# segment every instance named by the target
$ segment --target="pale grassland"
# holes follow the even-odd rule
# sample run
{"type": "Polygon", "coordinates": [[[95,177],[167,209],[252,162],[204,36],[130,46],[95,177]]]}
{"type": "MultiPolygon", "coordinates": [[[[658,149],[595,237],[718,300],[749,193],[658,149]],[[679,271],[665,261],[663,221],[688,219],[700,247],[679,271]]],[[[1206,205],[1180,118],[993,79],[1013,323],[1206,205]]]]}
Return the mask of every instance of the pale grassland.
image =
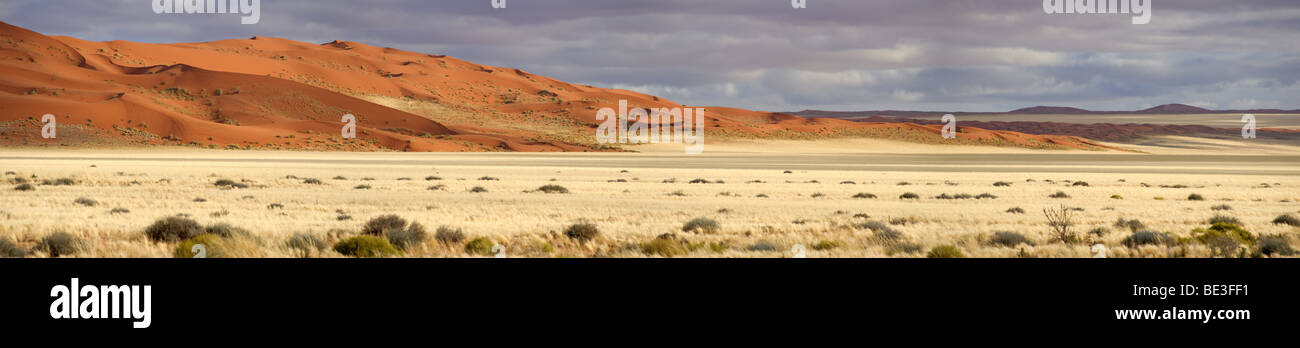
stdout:
{"type": "MultiPolygon", "coordinates": [[[[289,257],[296,255],[283,244],[294,233],[312,233],[330,243],[358,231],[369,218],[392,213],[424,225],[431,233],[440,225],[462,228],[470,239],[484,235],[505,246],[509,256],[550,257],[648,257],[640,245],[669,233],[697,247],[676,256],[701,257],[790,257],[793,245],[808,245],[807,257],[923,257],[930,247],[951,243],[973,257],[1089,257],[1092,242],[1106,243],[1111,257],[1209,257],[1209,248],[1198,244],[1128,249],[1120,242],[1130,233],[1110,226],[1119,218],[1140,219],[1150,229],[1184,237],[1215,214],[1234,216],[1255,235],[1283,235],[1292,246],[1300,246],[1300,228],[1269,223],[1280,214],[1300,214],[1300,163],[1139,163],[1071,162],[1071,153],[1057,152],[1063,163],[1018,159],[1019,154],[1005,153],[1004,163],[981,166],[918,164],[908,158],[874,157],[867,159],[834,155],[781,157],[770,154],[738,154],[686,157],[663,154],[444,154],[322,153],[171,150],[94,151],[0,150],[0,171],[14,171],[3,179],[37,176],[36,180],[69,177],[80,182],[70,186],[37,185],[34,191],[18,192],[7,182],[0,191],[0,238],[7,237],[30,249],[42,237],[56,231],[67,231],[90,241],[90,248],[74,257],[170,257],[176,243],[150,243],[141,232],[156,219],[183,213],[203,224],[223,222],[250,230],[257,240],[240,256],[289,257]],[[1110,227],[1109,235],[1069,246],[1051,240],[1042,209],[1062,205],[1081,208],[1074,229],[1083,239],[1093,227],[1110,227]],[[854,225],[870,221],[888,223],[903,233],[903,242],[921,247],[913,252],[879,241],[871,230],[854,225]],[[600,226],[601,236],[586,245],[567,239],[562,232],[566,226],[585,220],[600,226]],[[990,246],[983,242],[995,231],[1021,232],[1037,245],[1014,248],[990,246]],[[722,230],[713,234],[682,233],[682,224],[698,216],[718,220],[722,230]],[[992,193],[997,199],[939,200],[934,195],[992,193]],[[569,194],[524,193],[548,183],[564,186],[569,194]],[[249,183],[246,189],[221,189],[212,184],[222,178],[249,183]],[[762,240],[779,246],[776,251],[748,250],[762,240]],[[810,246],[831,240],[840,247],[819,251],[810,246]],[[93,207],[73,203],[80,196],[99,202],[93,207]],[[875,199],[851,199],[859,191],[877,195],[875,199]],[[898,198],[907,191],[920,195],[918,201],[898,198]],[[1066,180],[1088,182],[1089,187],[1069,186],[1066,180]],[[1069,199],[1048,198],[1057,191],[1067,192],[1069,199]],[[1211,211],[1211,206],[1229,204],[1230,211],[1211,211]],[[1192,192],[1206,197],[1204,201],[1186,200],[1192,192]],[[696,178],[726,183],[690,184],[696,178]],[[305,184],[304,178],[319,178],[324,184],[305,184]],[[1005,213],[1011,207],[1024,208],[1025,214],[1005,213]],[[488,189],[486,193],[469,193],[475,185],[488,189]],[[129,213],[111,214],[113,208],[129,209],[129,213]],[[1008,181],[1012,186],[994,187],[996,181],[1008,181]],[[352,220],[338,220],[340,209],[352,220]],[[427,189],[440,183],[446,190],[427,189]],[[1189,188],[1159,188],[1179,184],[1189,188]]],[[[431,241],[406,255],[421,257],[466,257],[462,245],[444,245],[431,241]]],[[[332,251],[319,256],[338,257],[332,251]]]]}

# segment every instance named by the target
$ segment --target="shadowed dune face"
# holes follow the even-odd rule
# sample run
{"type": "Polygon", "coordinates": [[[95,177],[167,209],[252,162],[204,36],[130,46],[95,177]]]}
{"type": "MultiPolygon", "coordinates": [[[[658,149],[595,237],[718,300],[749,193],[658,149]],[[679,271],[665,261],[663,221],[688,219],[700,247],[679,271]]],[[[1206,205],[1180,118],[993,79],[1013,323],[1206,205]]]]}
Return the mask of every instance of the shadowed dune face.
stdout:
{"type": "MultiPolygon", "coordinates": [[[[11,145],[70,144],[101,145],[183,145],[214,148],[294,149],[351,151],[590,151],[612,149],[595,142],[596,110],[627,100],[632,107],[685,107],[675,102],[635,92],[576,85],[512,68],[484,66],[443,55],[424,54],[345,41],[317,44],[263,37],[197,43],[149,44],[123,41],[93,42],[67,37],[50,37],[0,22],[0,143],[11,145]],[[60,128],[58,140],[40,138],[40,120],[44,114],[55,115],[60,128]],[[351,114],[357,117],[357,139],[342,138],[342,115],[351,114]]],[[[905,123],[872,124],[718,107],[706,107],[706,138],[817,139],[835,137],[867,137],[939,144],[940,126],[905,123]]],[[[964,127],[952,143],[1054,149],[1106,149],[1110,148],[1076,136],[1038,135],[964,127]]]]}

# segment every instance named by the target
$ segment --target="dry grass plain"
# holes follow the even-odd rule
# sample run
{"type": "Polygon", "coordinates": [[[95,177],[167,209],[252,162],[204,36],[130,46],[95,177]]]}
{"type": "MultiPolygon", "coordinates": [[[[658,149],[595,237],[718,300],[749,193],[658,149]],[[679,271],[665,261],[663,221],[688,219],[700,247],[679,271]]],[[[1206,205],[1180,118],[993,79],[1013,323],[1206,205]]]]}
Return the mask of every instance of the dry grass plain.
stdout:
{"type": "MultiPolygon", "coordinates": [[[[1212,257],[1209,246],[1189,240],[1193,229],[1210,226],[1207,220],[1217,215],[1232,216],[1254,235],[1279,237],[1291,246],[1300,246],[1300,227],[1271,223],[1278,215],[1300,213],[1300,158],[1289,156],[1160,155],[1057,151],[1039,152],[904,154],[712,151],[699,156],[680,156],[680,152],[612,153],[335,153],[198,150],[80,150],[0,149],[0,167],[6,184],[0,192],[0,235],[36,257],[52,256],[38,247],[42,238],[61,230],[87,241],[73,257],[172,257],[178,243],[149,241],[142,232],[157,219],[182,214],[202,224],[226,223],[249,231],[249,236],[225,255],[245,257],[297,257],[303,254],[285,243],[296,234],[312,235],[330,245],[359,232],[368,219],[392,213],[423,225],[431,236],[439,225],[460,228],[471,239],[484,236],[503,246],[508,257],[792,257],[802,245],[808,257],[924,257],[935,246],[952,245],[971,257],[1090,257],[1093,243],[1106,244],[1109,257],[1212,257]],[[1139,219],[1148,230],[1169,233],[1183,242],[1129,247],[1123,242],[1132,232],[1112,225],[1119,219],[1139,219]],[[1068,244],[1055,241],[1042,210],[1063,206],[1075,208],[1072,229],[1081,241],[1068,244]],[[565,228],[580,221],[597,225],[601,234],[585,244],[565,236],[565,228]],[[720,229],[706,233],[682,232],[683,224],[699,216],[715,220],[720,229]],[[991,242],[1000,230],[1023,234],[1032,245],[1001,246],[991,242]],[[992,199],[937,199],[942,194],[994,194],[992,199]],[[213,185],[220,178],[248,184],[248,188],[224,188],[213,185]],[[542,185],[560,185],[570,193],[535,192],[542,185]],[[74,185],[41,185],[40,181],[71,177],[74,185]],[[19,177],[34,183],[33,191],[14,190],[19,177]],[[1098,226],[1110,229],[1103,235],[1088,234],[1098,226]],[[95,201],[93,207],[75,202],[81,197],[95,201]],[[853,198],[858,193],[872,193],[876,198],[853,198]],[[920,199],[901,199],[904,193],[915,193],[920,199]],[[320,179],[320,184],[304,183],[307,178],[320,179]],[[1048,197],[1062,191],[1070,198],[1048,197]],[[1007,213],[1018,206],[1024,214],[1007,213]],[[1195,193],[1205,200],[1188,200],[1195,193]],[[1224,204],[1231,210],[1212,210],[1224,204]]],[[[403,253],[409,257],[471,257],[463,242],[445,243],[430,238],[403,253]]],[[[341,257],[327,247],[311,257],[341,257]]]]}

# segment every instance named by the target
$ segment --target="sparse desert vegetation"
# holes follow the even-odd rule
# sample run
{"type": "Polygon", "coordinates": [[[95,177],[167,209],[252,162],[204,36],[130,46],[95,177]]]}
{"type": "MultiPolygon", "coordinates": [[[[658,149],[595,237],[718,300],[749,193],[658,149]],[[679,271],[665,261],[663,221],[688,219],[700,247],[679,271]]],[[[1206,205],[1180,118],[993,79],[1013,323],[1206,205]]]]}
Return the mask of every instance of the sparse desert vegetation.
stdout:
{"type": "MultiPolygon", "coordinates": [[[[598,164],[573,166],[557,162],[537,167],[478,164],[470,157],[441,153],[438,166],[398,161],[333,168],[310,162],[226,162],[218,167],[180,164],[139,167],[100,160],[92,168],[83,160],[6,160],[3,182],[31,186],[30,191],[6,190],[0,199],[0,257],[194,257],[194,245],[204,244],[207,257],[492,257],[498,245],[508,257],[789,257],[793,246],[806,246],[808,257],[1089,257],[1092,243],[1107,244],[1109,257],[1295,257],[1300,243],[1300,194],[1289,188],[1300,184],[1291,176],[1164,173],[1060,173],[856,171],[852,170],[676,169],[670,165],[630,168],[637,175],[610,180],[611,169],[598,164]],[[1052,198],[1057,191],[1069,198],[1052,198]]],[[[288,156],[360,158],[355,154],[305,154],[288,156]]]]}

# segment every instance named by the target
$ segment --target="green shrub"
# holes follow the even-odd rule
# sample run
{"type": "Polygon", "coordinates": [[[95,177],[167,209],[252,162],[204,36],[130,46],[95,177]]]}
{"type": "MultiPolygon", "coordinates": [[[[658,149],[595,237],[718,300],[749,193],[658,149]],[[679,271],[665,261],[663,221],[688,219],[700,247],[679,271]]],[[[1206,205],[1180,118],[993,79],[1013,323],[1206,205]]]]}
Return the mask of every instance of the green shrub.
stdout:
{"type": "Polygon", "coordinates": [[[1011,247],[1012,248],[1022,244],[1033,246],[1035,244],[1022,234],[1008,231],[997,231],[989,238],[988,243],[992,245],[1007,247],[1011,247]]]}
{"type": "Polygon", "coordinates": [[[564,234],[568,237],[584,243],[593,239],[599,235],[599,231],[596,225],[591,223],[584,222],[571,225],[564,230],[564,234]]]}
{"type": "Polygon", "coordinates": [[[1112,199],[1115,199],[1120,200],[1124,199],[1123,196],[1122,196],[1118,194],[1115,194],[1109,197],[1112,199]]]}
{"type": "Polygon", "coordinates": [[[197,244],[203,245],[206,258],[217,258],[226,257],[223,248],[223,242],[221,236],[213,234],[202,234],[183,241],[176,246],[173,252],[174,258],[193,258],[198,254],[193,247],[197,244]]]}
{"type": "Polygon", "coordinates": [[[85,250],[89,248],[89,244],[82,239],[67,232],[58,231],[44,237],[40,240],[36,246],[36,250],[45,252],[52,257],[57,257],[71,255],[85,250]]]}
{"type": "Polygon", "coordinates": [[[1297,218],[1289,214],[1285,214],[1279,216],[1272,221],[1273,224],[1285,224],[1291,226],[1300,227],[1300,219],[1297,218]]]}
{"type": "Polygon", "coordinates": [[[423,244],[426,239],[426,232],[423,226],[418,223],[413,222],[405,229],[390,230],[385,235],[391,244],[404,251],[416,246],[423,244]]]}
{"type": "Polygon", "coordinates": [[[647,242],[642,243],[640,247],[643,252],[650,255],[658,255],[664,257],[673,257],[687,253],[687,248],[680,242],[671,238],[664,238],[660,237],[647,242]]]}
{"type": "Polygon", "coordinates": [[[704,217],[698,217],[685,223],[681,229],[683,232],[711,234],[716,233],[720,231],[720,226],[718,222],[712,219],[704,217]]]}
{"type": "Polygon", "coordinates": [[[931,248],[927,254],[926,258],[964,258],[966,257],[960,248],[952,245],[942,245],[931,248]]]}
{"type": "Polygon", "coordinates": [[[177,216],[173,216],[157,220],[150,226],[146,228],[145,233],[148,238],[154,242],[176,242],[191,238],[200,234],[204,233],[204,229],[194,220],[177,216]]]}
{"type": "Polygon", "coordinates": [[[0,237],[0,258],[18,258],[25,257],[28,253],[28,251],[22,248],[10,239],[7,237],[0,237]]]}
{"type": "Polygon", "coordinates": [[[1249,245],[1254,245],[1256,238],[1248,231],[1238,225],[1226,222],[1214,222],[1210,228],[1198,228],[1193,230],[1193,238],[1204,244],[1209,244],[1213,241],[1223,238],[1229,238],[1237,242],[1249,245]]]}
{"type": "Polygon", "coordinates": [[[565,194],[569,193],[569,189],[559,185],[550,184],[539,187],[537,190],[538,191],[550,194],[555,193],[561,194],[565,194]]]}
{"type": "Polygon", "coordinates": [[[289,249],[297,251],[301,253],[301,257],[311,257],[311,255],[325,250],[328,248],[328,244],[313,234],[305,233],[297,233],[289,238],[286,242],[286,245],[289,249]]]}
{"type": "Polygon", "coordinates": [[[465,240],[465,235],[461,229],[448,226],[440,226],[436,231],[435,238],[438,242],[446,244],[457,244],[465,240]]]}
{"type": "Polygon", "coordinates": [[[473,255],[488,255],[492,254],[492,249],[495,244],[497,244],[487,237],[478,237],[467,243],[464,249],[466,253],[473,255]]]}
{"type": "Polygon", "coordinates": [[[361,257],[375,257],[398,256],[402,253],[384,238],[366,235],[348,238],[340,241],[333,246],[335,251],[346,256],[361,257]]]}

